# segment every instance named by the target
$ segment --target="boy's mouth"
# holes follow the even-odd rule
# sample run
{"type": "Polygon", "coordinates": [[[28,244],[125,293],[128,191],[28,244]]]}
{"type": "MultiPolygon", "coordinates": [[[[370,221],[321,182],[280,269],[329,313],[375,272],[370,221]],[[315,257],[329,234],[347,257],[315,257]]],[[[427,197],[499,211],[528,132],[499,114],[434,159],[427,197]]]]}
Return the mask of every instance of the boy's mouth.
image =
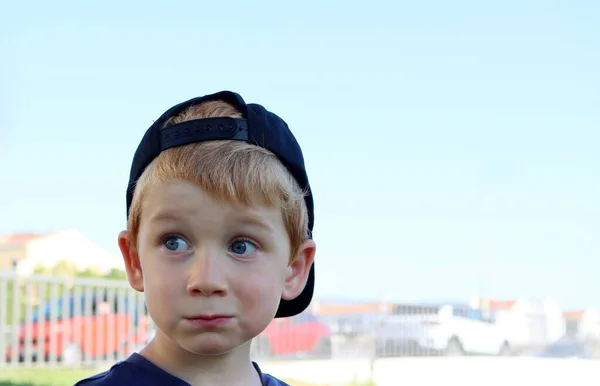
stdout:
{"type": "Polygon", "coordinates": [[[184,318],[189,322],[195,325],[208,327],[211,326],[217,326],[225,324],[229,322],[234,316],[222,314],[204,314],[202,315],[197,315],[184,318]]]}

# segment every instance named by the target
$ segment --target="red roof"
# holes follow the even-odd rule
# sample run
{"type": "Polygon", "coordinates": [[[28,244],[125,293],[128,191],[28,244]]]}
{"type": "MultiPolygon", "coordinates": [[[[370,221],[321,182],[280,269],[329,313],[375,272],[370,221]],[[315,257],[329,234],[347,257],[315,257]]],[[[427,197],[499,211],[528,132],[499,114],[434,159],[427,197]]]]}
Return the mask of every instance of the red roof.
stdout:
{"type": "Polygon", "coordinates": [[[563,316],[568,319],[576,319],[574,320],[580,319],[584,316],[585,312],[586,311],[567,311],[563,313],[563,316]]]}
{"type": "Polygon", "coordinates": [[[19,234],[14,234],[0,235],[0,246],[19,246],[24,245],[35,239],[46,236],[46,234],[24,233],[17,233],[19,234]]]}
{"type": "Polygon", "coordinates": [[[506,310],[512,310],[516,302],[516,300],[502,300],[486,299],[482,299],[481,301],[481,305],[485,308],[489,310],[497,311],[506,310]]]}
{"type": "Polygon", "coordinates": [[[495,310],[508,310],[513,308],[516,302],[516,300],[512,300],[496,301],[492,300],[490,303],[490,308],[494,309],[495,310]]]}

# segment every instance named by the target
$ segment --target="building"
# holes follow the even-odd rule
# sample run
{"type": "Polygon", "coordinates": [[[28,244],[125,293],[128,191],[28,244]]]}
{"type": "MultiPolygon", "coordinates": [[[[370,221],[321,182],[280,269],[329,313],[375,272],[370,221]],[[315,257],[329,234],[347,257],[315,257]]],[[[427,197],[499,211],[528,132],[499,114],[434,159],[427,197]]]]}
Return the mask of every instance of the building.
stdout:
{"type": "Polygon", "coordinates": [[[587,310],[570,311],[563,313],[566,322],[565,331],[566,335],[577,339],[599,341],[600,339],[600,312],[595,309],[585,309],[587,310]]]}
{"type": "Polygon", "coordinates": [[[565,319],[562,311],[558,304],[550,299],[532,299],[522,298],[506,300],[499,300],[479,298],[472,298],[471,305],[479,308],[485,313],[490,315],[496,323],[508,332],[510,344],[514,347],[541,347],[556,341],[563,337],[565,333],[565,319]]]}
{"type": "Polygon", "coordinates": [[[25,233],[20,234],[0,235],[0,271],[14,271],[23,276],[31,275],[38,266],[51,268],[61,261],[65,261],[73,265],[80,270],[88,268],[95,269],[101,272],[107,272],[114,268],[123,268],[123,263],[121,257],[110,253],[90,241],[76,229],[41,234],[25,233]]]}

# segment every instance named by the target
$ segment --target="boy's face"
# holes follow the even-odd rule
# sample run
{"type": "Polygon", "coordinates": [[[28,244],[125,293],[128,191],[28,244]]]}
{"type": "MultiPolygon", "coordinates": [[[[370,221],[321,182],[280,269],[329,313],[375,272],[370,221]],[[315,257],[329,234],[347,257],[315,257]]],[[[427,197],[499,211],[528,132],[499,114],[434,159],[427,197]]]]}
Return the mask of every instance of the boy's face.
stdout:
{"type": "Polygon", "coordinates": [[[202,355],[218,355],[232,350],[260,334],[273,319],[281,298],[294,299],[304,288],[315,251],[314,242],[306,241],[291,264],[289,240],[280,210],[276,208],[252,206],[248,207],[216,201],[198,186],[186,181],[167,181],[148,191],[144,199],[137,249],[133,245],[127,232],[120,234],[119,243],[123,254],[130,283],[136,290],[145,292],[148,311],[161,333],[189,352],[202,355]]]}

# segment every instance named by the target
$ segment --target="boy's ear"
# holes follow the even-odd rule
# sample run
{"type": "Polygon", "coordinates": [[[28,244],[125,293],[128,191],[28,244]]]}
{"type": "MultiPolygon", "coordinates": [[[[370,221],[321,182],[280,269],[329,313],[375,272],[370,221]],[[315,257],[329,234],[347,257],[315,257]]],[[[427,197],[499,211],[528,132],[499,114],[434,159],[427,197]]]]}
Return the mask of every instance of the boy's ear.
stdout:
{"type": "Polygon", "coordinates": [[[282,294],[282,299],[289,301],[294,299],[299,296],[305,287],[312,264],[313,263],[316,250],[316,243],[312,240],[306,240],[301,246],[293,260],[288,267],[288,271],[282,294]]]}
{"type": "Polygon", "coordinates": [[[121,251],[124,262],[128,280],[133,289],[140,292],[144,292],[143,277],[143,271],[142,271],[138,253],[131,233],[127,231],[123,231],[119,233],[118,240],[118,244],[121,251]]]}

